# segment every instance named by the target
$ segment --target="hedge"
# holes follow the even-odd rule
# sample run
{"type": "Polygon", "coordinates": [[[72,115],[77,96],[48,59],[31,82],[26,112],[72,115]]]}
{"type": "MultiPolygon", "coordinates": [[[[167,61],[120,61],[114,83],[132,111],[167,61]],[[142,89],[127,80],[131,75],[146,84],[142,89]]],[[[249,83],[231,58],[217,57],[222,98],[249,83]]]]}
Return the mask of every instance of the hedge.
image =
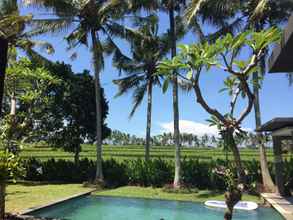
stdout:
{"type": "MultiPolygon", "coordinates": [[[[113,159],[103,161],[103,171],[107,186],[111,187],[115,187],[127,185],[153,186],[160,187],[172,183],[174,175],[174,165],[172,161],[160,159],[154,159],[147,162],[141,159],[133,160],[127,160],[120,162],[113,159]]],[[[26,170],[25,180],[34,181],[62,182],[69,183],[81,183],[86,181],[90,181],[94,179],[96,166],[94,161],[86,159],[82,159],[78,165],[71,161],[65,160],[56,160],[52,159],[43,161],[32,158],[24,161],[24,165],[26,170]]],[[[216,189],[221,190],[225,188],[225,184],[221,178],[213,172],[214,168],[218,166],[225,166],[235,170],[232,165],[232,162],[228,163],[223,160],[218,160],[202,161],[195,159],[183,159],[181,164],[182,168],[182,179],[184,184],[189,186],[196,187],[200,189],[216,189]]],[[[260,165],[257,160],[243,162],[247,175],[248,183],[254,185],[261,182],[260,165]]],[[[291,177],[293,177],[293,160],[289,160],[284,162],[285,168],[285,173],[286,185],[293,190],[293,182],[291,177]]],[[[269,166],[272,174],[274,177],[274,171],[270,162],[269,166]]]]}

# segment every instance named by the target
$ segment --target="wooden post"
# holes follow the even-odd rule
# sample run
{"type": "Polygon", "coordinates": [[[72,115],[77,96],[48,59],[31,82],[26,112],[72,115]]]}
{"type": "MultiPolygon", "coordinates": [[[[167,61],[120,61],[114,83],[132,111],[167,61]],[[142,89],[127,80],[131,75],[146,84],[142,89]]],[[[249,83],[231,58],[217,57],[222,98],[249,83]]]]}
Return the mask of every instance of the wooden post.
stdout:
{"type": "Polygon", "coordinates": [[[273,136],[273,145],[274,159],[275,173],[276,189],[276,193],[282,196],[285,196],[284,182],[283,171],[283,165],[282,152],[282,148],[281,137],[273,136]]]}

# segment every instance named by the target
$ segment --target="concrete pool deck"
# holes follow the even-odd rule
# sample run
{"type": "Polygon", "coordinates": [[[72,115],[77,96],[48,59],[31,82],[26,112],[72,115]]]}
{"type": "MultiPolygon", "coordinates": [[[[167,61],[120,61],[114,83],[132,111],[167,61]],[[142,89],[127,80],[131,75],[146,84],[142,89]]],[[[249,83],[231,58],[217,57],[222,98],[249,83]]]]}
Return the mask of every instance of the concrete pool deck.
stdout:
{"type": "Polygon", "coordinates": [[[262,193],[261,195],[264,199],[267,202],[274,208],[287,220],[293,220],[293,197],[286,197],[286,198],[275,194],[273,193],[262,193]]]}
{"type": "Polygon", "coordinates": [[[32,207],[18,214],[23,215],[28,215],[33,212],[41,209],[53,206],[66,201],[74,199],[85,196],[89,195],[94,192],[96,191],[96,189],[92,189],[85,192],[81,193],[80,193],[64,198],[61,199],[44,205],[35,207],[32,207]]]}

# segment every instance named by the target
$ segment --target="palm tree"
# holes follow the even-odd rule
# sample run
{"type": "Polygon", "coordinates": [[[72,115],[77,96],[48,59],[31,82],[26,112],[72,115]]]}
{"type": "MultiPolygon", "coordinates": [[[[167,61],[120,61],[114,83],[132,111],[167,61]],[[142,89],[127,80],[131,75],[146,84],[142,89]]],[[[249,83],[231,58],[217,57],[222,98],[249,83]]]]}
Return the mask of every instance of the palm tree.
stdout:
{"type": "MultiPolygon", "coordinates": [[[[282,23],[286,19],[288,18],[293,8],[293,4],[285,1],[281,2],[264,0],[259,0],[255,1],[251,1],[243,7],[243,13],[247,15],[249,23],[249,27],[254,29],[258,31],[262,29],[267,25],[272,26],[282,23]]],[[[267,161],[266,152],[265,146],[263,140],[263,135],[261,132],[257,132],[257,142],[259,147],[260,155],[260,160],[261,170],[264,188],[265,192],[274,192],[275,190],[274,184],[270,175],[267,161]]],[[[259,129],[262,123],[261,121],[260,98],[259,93],[260,85],[260,78],[263,77],[266,71],[266,57],[262,57],[262,61],[260,66],[262,71],[260,73],[256,71],[253,75],[254,84],[253,85],[253,90],[255,98],[254,104],[255,118],[256,129],[259,129]]]]}
{"type": "MultiPolygon", "coordinates": [[[[137,11],[144,8],[148,11],[152,11],[155,12],[159,10],[166,12],[169,16],[169,30],[168,30],[170,46],[171,53],[171,57],[176,56],[177,41],[184,36],[185,32],[182,25],[180,21],[180,16],[175,16],[176,11],[178,12],[182,11],[182,7],[185,3],[185,0],[158,0],[140,1],[132,0],[130,4],[132,11],[137,11]]],[[[179,119],[178,96],[178,86],[177,75],[174,73],[172,81],[173,81],[173,93],[172,91],[173,99],[173,106],[174,128],[174,134],[175,156],[175,166],[174,187],[180,187],[181,177],[181,168],[180,143],[179,119]]]]}
{"type": "Polygon", "coordinates": [[[146,133],[145,156],[146,161],[150,160],[151,129],[152,107],[153,86],[158,85],[160,86],[160,76],[155,75],[158,63],[168,52],[168,43],[165,42],[169,39],[165,35],[161,36],[158,35],[159,26],[158,23],[158,17],[155,15],[150,15],[143,18],[135,18],[135,25],[138,26],[137,33],[130,41],[131,47],[132,58],[124,59],[114,65],[127,74],[127,76],[123,78],[114,81],[114,83],[118,85],[119,90],[116,96],[120,96],[125,94],[131,90],[133,90],[133,107],[130,114],[130,118],[133,116],[137,108],[141,104],[146,92],[147,94],[147,120],[146,133]]]}
{"type": "MultiPolygon", "coordinates": [[[[174,72],[173,77],[173,89],[172,93],[173,97],[173,110],[174,130],[174,134],[175,156],[175,171],[174,180],[173,184],[174,188],[180,188],[181,182],[181,149],[179,123],[179,114],[178,91],[178,82],[177,73],[174,72]]],[[[168,12],[169,16],[169,30],[171,46],[171,58],[175,57],[176,55],[177,44],[177,40],[180,39],[178,20],[175,15],[176,10],[178,14],[177,18],[180,18],[180,12],[182,8],[182,5],[186,5],[184,0],[163,0],[163,5],[168,12]]],[[[184,30],[181,34],[185,34],[184,30]]]]}
{"type": "Polygon", "coordinates": [[[124,1],[106,0],[86,0],[78,1],[56,0],[30,0],[30,4],[37,4],[52,8],[58,18],[48,19],[46,21],[40,22],[42,28],[54,32],[62,30],[68,30],[69,25],[75,27],[66,38],[71,49],[81,44],[89,46],[89,40],[91,43],[91,48],[93,64],[95,76],[96,106],[97,121],[96,136],[96,147],[97,151],[96,164],[96,181],[101,183],[104,179],[102,169],[102,128],[101,91],[100,74],[104,66],[104,56],[113,53],[114,62],[122,58],[122,54],[114,41],[113,36],[127,37],[127,32],[125,27],[118,22],[124,14],[127,7],[127,5],[124,1]]]}

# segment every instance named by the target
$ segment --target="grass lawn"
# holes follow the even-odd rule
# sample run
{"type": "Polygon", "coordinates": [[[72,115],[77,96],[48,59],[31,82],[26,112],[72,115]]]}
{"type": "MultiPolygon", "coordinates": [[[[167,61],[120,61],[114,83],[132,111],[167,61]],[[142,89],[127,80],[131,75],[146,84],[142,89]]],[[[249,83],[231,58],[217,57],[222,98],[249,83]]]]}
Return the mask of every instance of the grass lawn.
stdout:
{"type": "MultiPolygon", "coordinates": [[[[87,192],[91,188],[84,187],[80,184],[53,184],[45,185],[23,184],[11,184],[7,187],[6,208],[6,212],[18,213],[34,207],[38,207],[79,193],[87,192]]],[[[206,191],[200,191],[197,193],[171,193],[163,192],[161,188],[143,187],[139,187],[128,186],[115,189],[98,191],[93,193],[94,195],[103,196],[113,196],[126,197],[141,198],[158,199],[173,200],[184,201],[203,202],[207,200],[224,200],[223,193],[205,190],[206,191]]],[[[261,200],[259,197],[250,195],[244,195],[242,200],[254,201],[261,204],[261,200]]]]}
{"type": "Polygon", "coordinates": [[[7,212],[18,213],[26,210],[30,208],[45,205],[52,202],[80,193],[86,192],[91,189],[84,187],[80,184],[55,184],[43,185],[15,184],[11,184],[7,187],[7,191],[6,204],[7,212]]]}
{"type": "MultiPolygon", "coordinates": [[[[158,199],[173,200],[184,201],[203,202],[207,200],[224,200],[224,198],[223,193],[205,190],[200,191],[197,193],[184,194],[180,193],[170,193],[164,192],[161,188],[143,187],[139,187],[128,186],[124,187],[121,187],[116,189],[100,191],[94,193],[95,195],[106,196],[115,196],[126,197],[141,198],[158,199]]],[[[242,199],[248,201],[253,201],[259,203],[261,203],[261,199],[259,197],[250,195],[244,195],[242,199]]]]}

